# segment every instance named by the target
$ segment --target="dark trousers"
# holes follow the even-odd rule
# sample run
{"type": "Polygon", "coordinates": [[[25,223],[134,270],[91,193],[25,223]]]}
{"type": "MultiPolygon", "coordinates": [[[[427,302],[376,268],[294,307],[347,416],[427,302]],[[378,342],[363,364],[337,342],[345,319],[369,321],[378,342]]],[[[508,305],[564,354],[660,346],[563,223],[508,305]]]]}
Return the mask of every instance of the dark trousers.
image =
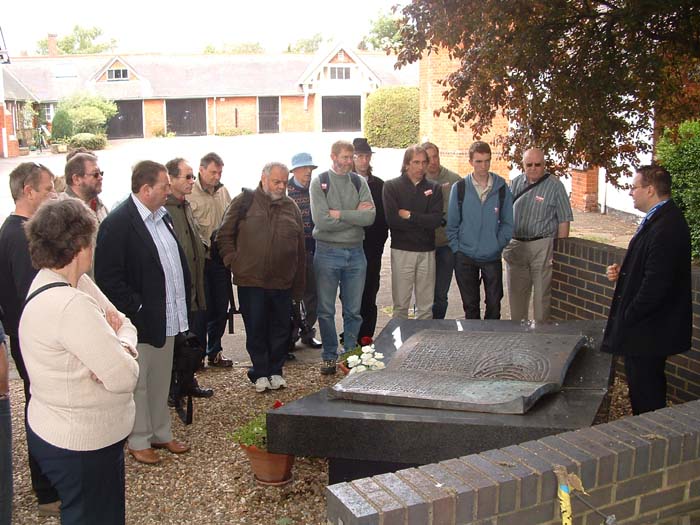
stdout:
{"type": "Polygon", "coordinates": [[[484,319],[500,319],[500,304],[503,296],[502,265],[501,259],[488,262],[477,262],[458,251],[455,255],[455,274],[462,301],[466,319],[480,319],[480,309],[479,305],[480,295],[480,281],[483,280],[485,292],[485,312],[484,319]]]}
{"type": "Polygon", "coordinates": [[[253,364],[248,371],[248,377],[253,382],[262,377],[269,377],[273,375],[283,375],[283,367],[289,347],[291,332],[291,290],[275,290],[256,287],[246,287],[238,286],[239,307],[242,315],[246,332],[246,348],[253,364]]]}
{"type": "MultiPolygon", "coordinates": [[[[42,472],[30,448],[28,451],[28,460],[32,487],[36,495],[39,504],[49,503],[59,500],[58,494],[47,477],[42,472]]],[[[30,390],[30,380],[22,357],[18,336],[10,336],[11,352],[14,361],[19,374],[23,381],[24,392],[25,396],[25,427],[28,433],[28,427],[26,418],[28,405],[31,397],[30,390]]]]}
{"type": "Polygon", "coordinates": [[[358,343],[362,337],[369,337],[373,339],[376,326],[378,311],[376,302],[376,298],[380,287],[381,267],[381,263],[383,250],[379,251],[373,251],[365,250],[365,255],[367,262],[367,267],[360,311],[362,322],[358,335],[358,343]]]}
{"type": "Polygon", "coordinates": [[[12,438],[10,403],[10,399],[0,399],[0,525],[8,525],[11,523],[12,511],[13,489],[12,438]]]}
{"type": "Polygon", "coordinates": [[[41,466],[42,470],[57,488],[61,501],[61,525],[124,525],[125,518],[124,440],[94,451],[73,451],[53,446],[39,437],[27,425],[28,446],[41,466]]]}
{"type": "Polygon", "coordinates": [[[306,315],[306,324],[309,330],[299,334],[302,340],[314,338],[316,334],[315,325],[317,321],[317,296],[315,276],[314,265],[313,267],[314,251],[306,251],[306,281],[305,290],[303,295],[303,299],[306,315]]]}
{"type": "Polygon", "coordinates": [[[221,341],[223,335],[226,327],[228,306],[229,305],[228,282],[231,278],[230,272],[219,262],[207,259],[205,263],[205,292],[207,307],[207,322],[206,326],[207,336],[206,353],[208,357],[213,357],[222,350],[221,341]]]}
{"type": "Polygon", "coordinates": [[[433,308],[433,319],[444,319],[448,306],[448,295],[455,268],[455,256],[448,244],[445,246],[437,247],[435,251],[436,263],[435,292],[433,308]]]}
{"type": "Polygon", "coordinates": [[[629,388],[629,393],[633,414],[636,415],[666,407],[666,395],[665,356],[624,356],[625,371],[629,388]]]}

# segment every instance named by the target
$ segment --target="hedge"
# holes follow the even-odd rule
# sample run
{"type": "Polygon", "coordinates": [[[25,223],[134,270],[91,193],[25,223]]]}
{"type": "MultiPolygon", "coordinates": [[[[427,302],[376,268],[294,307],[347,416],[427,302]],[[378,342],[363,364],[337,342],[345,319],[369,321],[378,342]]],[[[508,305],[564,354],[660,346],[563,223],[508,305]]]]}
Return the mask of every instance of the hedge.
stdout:
{"type": "Polygon", "coordinates": [[[672,177],[672,197],[682,210],[688,223],[691,235],[692,257],[697,260],[700,256],[700,121],[686,121],[673,130],[666,130],[658,143],[656,152],[659,163],[669,171],[672,177]]]}
{"type": "Polygon", "coordinates": [[[98,135],[90,133],[79,133],[70,138],[69,144],[71,148],[83,147],[89,150],[100,150],[106,148],[107,140],[104,135],[98,135]]]}
{"type": "Polygon", "coordinates": [[[372,146],[391,148],[404,148],[419,142],[419,89],[414,87],[390,87],[378,89],[367,98],[365,109],[365,120],[364,125],[365,135],[372,146]]]}

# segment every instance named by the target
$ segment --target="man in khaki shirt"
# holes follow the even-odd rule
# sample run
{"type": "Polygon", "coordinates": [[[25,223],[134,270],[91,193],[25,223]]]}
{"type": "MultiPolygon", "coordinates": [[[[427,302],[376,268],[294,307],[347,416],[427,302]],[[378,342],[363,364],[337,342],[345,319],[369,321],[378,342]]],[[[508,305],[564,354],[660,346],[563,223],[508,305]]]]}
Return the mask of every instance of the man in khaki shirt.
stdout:
{"type": "Polygon", "coordinates": [[[195,327],[195,333],[206,333],[207,342],[206,349],[208,366],[227,368],[232,366],[232,361],[223,357],[221,341],[226,325],[226,316],[229,304],[228,290],[231,277],[229,272],[222,264],[212,260],[210,254],[212,233],[218,227],[231,200],[230,194],[221,182],[224,163],[219,154],[212,152],[204,156],[200,161],[198,180],[194,184],[192,192],[187,198],[199,229],[199,233],[208,251],[205,266],[205,289],[207,312],[203,322],[207,326],[195,327]]]}

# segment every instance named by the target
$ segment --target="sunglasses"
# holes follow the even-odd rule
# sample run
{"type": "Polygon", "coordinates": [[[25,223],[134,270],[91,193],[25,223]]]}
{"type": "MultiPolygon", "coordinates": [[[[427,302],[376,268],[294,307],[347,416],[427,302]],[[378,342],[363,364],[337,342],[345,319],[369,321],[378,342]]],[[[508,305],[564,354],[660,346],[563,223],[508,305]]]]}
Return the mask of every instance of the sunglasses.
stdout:
{"type": "Polygon", "coordinates": [[[525,167],[529,168],[535,166],[533,167],[538,167],[538,168],[542,166],[544,164],[540,162],[536,163],[525,163],[525,167]]]}
{"type": "Polygon", "coordinates": [[[192,174],[187,174],[186,176],[182,177],[176,177],[179,178],[184,178],[188,180],[191,180],[196,179],[196,176],[192,174]]]}
{"type": "Polygon", "coordinates": [[[104,171],[102,171],[100,170],[93,173],[85,174],[91,176],[96,179],[99,177],[104,177],[104,171]]]}

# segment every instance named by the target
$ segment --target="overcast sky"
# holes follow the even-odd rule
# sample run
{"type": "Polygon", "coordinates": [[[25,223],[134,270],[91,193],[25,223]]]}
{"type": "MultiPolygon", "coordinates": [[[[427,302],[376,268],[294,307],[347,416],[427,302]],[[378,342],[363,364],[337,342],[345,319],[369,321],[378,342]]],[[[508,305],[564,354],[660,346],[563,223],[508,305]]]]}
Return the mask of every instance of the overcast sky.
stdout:
{"type": "Polygon", "coordinates": [[[180,2],[157,0],[121,0],[114,2],[102,2],[94,0],[41,0],[27,4],[15,0],[6,2],[0,14],[0,24],[10,56],[18,56],[22,50],[35,55],[37,41],[50,33],[57,33],[59,37],[68,34],[76,24],[86,27],[96,26],[102,29],[105,36],[117,39],[119,52],[202,52],[207,43],[219,46],[224,43],[247,42],[260,42],[268,52],[284,51],[288,44],[302,38],[309,38],[318,32],[355,46],[369,30],[371,20],[380,12],[398,3],[406,4],[407,0],[304,0],[300,1],[278,0],[235,0],[225,1],[203,0],[180,2]]]}

